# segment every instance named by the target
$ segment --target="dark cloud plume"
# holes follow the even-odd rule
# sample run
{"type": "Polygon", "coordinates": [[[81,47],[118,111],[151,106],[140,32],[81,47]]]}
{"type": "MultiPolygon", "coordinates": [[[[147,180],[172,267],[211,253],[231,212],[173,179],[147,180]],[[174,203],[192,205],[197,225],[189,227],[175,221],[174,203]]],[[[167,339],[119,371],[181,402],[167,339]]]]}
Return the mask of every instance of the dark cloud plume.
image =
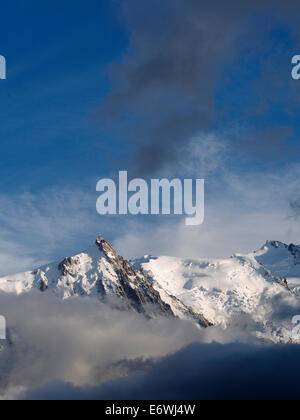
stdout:
{"type": "Polygon", "coordinates": [[[239,344],[229,344],[225,345],[213,344],[206,345],[197,343],[193,344],[171,356],[167,356],[147,372],[136,373],[128,377],[104,384],[98,388],[94,387],[79,388],[66,383],[56,382],[49,383],[38,389],[29,391],[22,395],[22,399],[74,399],[78,400],[95,399],[124,400],[131,399],[146,400],[164,399],[168,400],[185,399],[258,399],[279,400],[298,399],[300,394],[299,381],[300,367],[298,362],[300,354],[300,349],[299,345],[271,346],[263,347],[239,344]]]}
{"type": "Polygon", "coordinates": [[[131,36],[128,53],[124,56],[121,62],[111,67],[114,82],[112,91],[102,106],[100,114],[102,123],[111,124],[122,123],[122,136],[124,140],[133,142],[135,151],[134,162],[139,174],[145,175],[162,170],[180,159],[181,150],[180,146],[187,142],[199,130],[207,129],[216,116],[214,103],[216,83],[224,65],[234,59],[240,47],[239,42],[249,42],[252,46],[261,44],[258,39],[253,39],[253,32],[247,37],[241,37],[251,18],[257,13],[280,6],[284,12],[290,12],[296,3],[292,1],[282,6],[281,2],[264,0],[248,2],[230,0],[226,2],[217,0],[207,2],[196,0],[178,0],[150,1],[130,0],[123,3],[123,14],[131,36]]]}

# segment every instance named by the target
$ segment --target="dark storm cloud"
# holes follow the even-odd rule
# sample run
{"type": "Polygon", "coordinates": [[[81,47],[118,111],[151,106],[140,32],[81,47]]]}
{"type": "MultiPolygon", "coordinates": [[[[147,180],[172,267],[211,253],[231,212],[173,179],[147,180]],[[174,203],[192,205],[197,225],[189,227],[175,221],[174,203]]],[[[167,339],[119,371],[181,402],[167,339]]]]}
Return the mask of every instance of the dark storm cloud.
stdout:
{"type": "MultiPolygon", "coordinates": [[[[216,84],[223,66],[234,58],[240,49],[239,41],[243,32],[253,15],[265,9],[270,10],[279,5],[284,12],[290,12],[295,4],[294,0],[283,5],[276,1],[261,1],[244,2],[232,0],[226,2],[214,0],[207,2],[196,0],[169,0],[148,2],[137,0],[131,0],[123,3],[124,14],[131,36],[129,49],[121,63],[115,65],[110,69],[115,81],[112,92],[107,98],[101,109],[101,122],[109,123],[122,122],[122,137],[127,141],[137,142],[134,163],[139,173],[145,175],[161,170],[170,164],[174,164],[180,156],[180,146],[199,130],[207,128],[215,116],[214,100],[216,84]]],[[[253,39],[254,28],[247,39],[251,46],[260,44],[259,39],[253,39]]],[[[287,13],[284,18],[291,15],[287,13]]]]}
{"type": "Polygon", "coordinates": [[[119,400],[136,399],[140,400],[157,399],[175,400],[182,399],[267,399],[275,400],[290,399],[298,399],[300,395],[299,377],[300,371],[299,361],[300,353],[300,347],[296,345],[269,346],[265,347],[237,344],[222,345],[218,344],[193,344],[171,356],[164,358],[148,372],[137,373],[125,378],[104,384],[98,388],[94,387],[78,388],[65,383],[57,382],[49,383],[38,389],[29,391],[22,395],[22,399],[100,399],[119,400]]]}

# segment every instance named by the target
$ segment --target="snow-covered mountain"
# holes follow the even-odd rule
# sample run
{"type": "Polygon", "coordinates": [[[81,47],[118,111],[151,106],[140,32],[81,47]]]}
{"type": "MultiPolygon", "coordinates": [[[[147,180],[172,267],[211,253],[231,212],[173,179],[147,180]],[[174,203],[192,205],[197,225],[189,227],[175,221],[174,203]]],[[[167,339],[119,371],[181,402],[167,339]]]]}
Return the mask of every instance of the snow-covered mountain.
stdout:
{"type": "Polygon", "coordinates": [[[5,277],[0,279],[0,291],[19,294],[28,292],[35,288],[43,292],[53,292],[60,298],[67,299],[73,296],[94,296],[116,307],[122,307],[142,313],[150,317],[161,315],[194,320],[203,327],[211,325],[205,317],[194,311],[175,297],[170,295],[157,285],[156,289],[142,268],[135,270],[128,261],[118,255],[112,246],[99,235],[95,244],[86,251],[78,255],[66,258],[61,262],[48,265],[33,271],[5,277]]]}
{"type": "Polygon", "coordinates": [[[277,342],[292,342],[292,330],[291,317],[299,313],[294,313],[300,305],[300,247],[279,242],[267,242],[261,249],[247,255],[237,254],[227,259],[184,259],[172,257],[153,257],[149,256],[129,262],[119,256],[112,246],[100,236],[94,245],[81,254],[65,259],[58,264],[50,264],[34,271],[6,277],[0,279],[0,291],[19,294],[28,292],[35,288],[45,293],[51,292],[64,299],[74,296],[95,296],[116,305],[121,303],[129,309],[140,312],[152,317],[158,314],[196,320],[201,326],[220,325],[226,327],[230,325],[238,325],[251,330],[257,337],[277,342]],[[285,316],[280,317],[277,313],[283,307],[285,316]],[[291,312],[285,311],[288,306],[291,312]]]}
{"type": "Polygon", "coordinates": [[[279,309],[281,303],[285,308],[290,305],[290,316],[299,315],[292,312],[300,303],[298,296],[300,292],[300,246],[288,245],[274,241],[268,241],[261,249],[247,255],[237,254],[228,259],[185,259],[170,257],[154,257],[148,256],[133,262],[134,268],[143,268],[154,281],[167,293],[175,296],[195,311],[201,313],[215,325],[220,324],[226,326],[236,323],[240,325],[244,323],[255,332],[256,336],[276,342],[290,342],[292,329],[291,318],[285,312],[285,317],[281,318],[274,315],[279,309]]]}

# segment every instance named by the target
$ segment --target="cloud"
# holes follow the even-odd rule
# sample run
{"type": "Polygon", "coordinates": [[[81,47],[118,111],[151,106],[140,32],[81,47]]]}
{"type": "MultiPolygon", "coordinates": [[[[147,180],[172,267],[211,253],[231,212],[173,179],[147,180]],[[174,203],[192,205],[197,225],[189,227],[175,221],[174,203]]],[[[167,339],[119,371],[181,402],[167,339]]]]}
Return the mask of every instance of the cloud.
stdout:
{"type": "Polygon", "coordinates": [[[182,145],[178,149],[181,158],[177,163],[177,168],[170,168],[169,176],[173,177],[175,172],[179,176],[203,178],[207,179],[218,176],[219,177],[224,174],[230,153],[230,149],[226,143],[226,141],[222,135],[211,132],[200,132],[182,145]]]}
{"type": "MultiPolygon", "coordinates": [[[[228,64],[242,66],[243,62],[238,63],[237,58],[242,53],[245,61],[249,52],[259,52],[260,60],[262,44],[272,59],[272,64],[253,81],[248,81],[245,96],[251,90],[255,91],[263,103],[274,97],[270,86],[278,76],[273,67],[278,68],[277,57],[271,54],[265,29],[270,33],[272,24],[260,31],[253,17],[265,12],[274,25],[283,22],[293,31],[297,25],[294,16],[296,2],[263,1],[241,2],[234,0],[225,3],[215,0],[208,3],[192,0],[187,3],[180,0],[153,1],[147,3],[136,0],[129,0],[122,5],[123,17],[130,34],[130,43],[127,51],[120,62],[110,66],[110,74],[113,80],[112,90],[98,111],[97,117],[103,125],[116,127],[116,122],[120,123],[123,141],[133,143],[134,155],[131,165],[139,175],[145,176],[153,173],[162,172],[177,165],[181,158],[180,147],[188,143],[190,138],[199,131],[211,127],[212,122],[225,115],[230,108],[224,103],[219,116],[216,105],[216,89],[228,64]],[[261,98],[261,85],[265,84],[268,88],[263,90],[265,98],[261,98]]],[[[251,147],[260,150],[263,156],[272,142],[268,130],[273,131],[270,126],[263,137],[267,143],[264,149],[262,143],[254,141],[251,147]]],[[[248,118],[257,115],[258,104],[252,107],[247,102],[241,106],[248,118]]],[[[278,136],[278,147],[281,147],[282,136],[278,136]]],[[[229,113],[229,121],[236,113],[229,113]]]]}
{"type": "MultiPolygon", "coordinates": [[[[0,222],[1,226],[0,253],[0,276],[32,269],[43,264],[66,257],[66,253],[71,254],[83,251],[92,243],[101,229],[101,224],[95,208],[96,196],[81,189],[62,187],[48,189],[36,194],[29,193],[0,195],[0,222]]],[[[115,230],[111,226],[111,233],[115,230]]]]}
{"type": "Polygon", "coordinates": [[[151,173],[160,168],[166,163],[177,158],[177,145],[194,135],[199,128],[207,126],[213,109],[213,77],[216,61],[229,52],[230,47],[224,50],[224,46],[229,46],[237,29],[231,22],[237,18],[228,19],[228,15],[215,14],[210,7],[191,0],[188,6],[177,0],[163,3],[156,1],[146,5],[133,0],[124,5],[124,15],[131,32],[131,42],[128,54],[119,66],[114,66],[114,73],[122,89],[111,92],[101,110],[103,120],[113,120],[121,115],[131,113],[133,120],[135,137],[143,140],[136,154],[136,159],[140,172],[143,167],[143,174],[151,173]]]}
{"type": "Polygon", "coordinates": [[[52,399],[87,400],[91,399],[106,400],[230,400],[280,400],[299,399],[299,388],[298,383],[300,371],[299,363],[300,349],[299,345],[273,346],[267,346],[263,347],[236,343],[223,345],[215,343],[207,344],[194,343],[174,354],[164,358],[146,372],[135,373],[127,377],[103,384],[99,387],[75,387],[70,384],[58,382],[49,383],[37,389],[28,391],[20,397],[24,399],[52,399]]]}
{"type": "Polygon", "coordinates": [[[283,167],[271,172],[257,171],[253,174],[246,173],[241,174],[234,167],[230,148],[226,146],[227,142],[226,137],[207,132],[199,133],[186,144],[181,146],[182,157],[177,169],[179,173],[184,173],[189,177],[206,177],[205,218],[204,224],[196,228],[184,226],[184,216],[106,216],[100,217],[96,211],[97,192],[92,193],[66,186],[62,188],[58,187],[35,194],[9,195],[0,195],[0,221],[2,228],[0,243],[0,276],[32,269],[43,264],[61,260],[65,257],[81,252],[93,243],[99,232],[114,245],[120,254],[127,258],[138,258],[145,254],[181,256],[191,258],[204,257],[227,257],[237,252],[248,252],[258,248],[268,239],[297,243],[300,231],[294,219],[297,214],[298,184],[300,173],[300,165],[292,165],[287,169],[283,167]]]}
{"type": "MultiPolygon", "coordinates": [[[[163,317],[149,320],[137,313],[113,309],[93,298],[73,298],[63,302],[50,293],[33,292],[19,296],[0,293],[1,314],[7,319],[8,340],[0,354],[0,399],[152,399],[245,398],[286,398],[294,392],[295,381],[299,372],[294,370],[299,353],[299,346],[270,346],[256,338],[255,333],[258,327],[250,316],[236,316],[231,319],[229,328],[215,327],[200,329],[191,322],[163,317]]],[[[272,321],[292,326],[291,318],[300,311],[299,301],[294,297],[277,296],[270,300],[267,295],[262,297],[260,307],[272,329],[272,321]]]]}
{"type": "Polygon", "coordinates": [[[126,311],[114,310],[95,299],[76,298],[63,302],[53,295],[35,292],[26,295],[18,296],[0,294],[1,314],[6,317],[9,339],[14,344],[0,353],[1,389],[34,386],[51,379],[58,379],[78,384],[94,384],[107,379],[122,375],[135,366],[120,364],[123,359],[130,361],[141,358],[137,366],[142,366],[144,359],[156,358],[169,353],[202,336],[201,332],[194,324],[174,319],[162,318],[150,321],[140,315],[126,311]]]}
{"type": "MultiPolygon", "coordinates": [[[[238,252],[247,253],[259,248],[268,240],[280,240],[287,243],[299,243],[300,227],[289,217],[290,211],[289,204],[291,197],[298,197],[298,181],[300,174],[300,165],[293,165],[287,170],[278,168],[276,172],[258,171],[254,174],[245,173],[240,175],[233,170],[227,170],[225,165],[220,172],[223,175],[215,176],[215,171],[206,181],[205,210],[205,217],[204,224],[196,228],[190,228],[184,225],[184,220],[180,217],[166,217],[143,219],[127,219],[125,232],[118,235],[114,238],[114,244],[120,253],[126,257],[135,258],[139,255],[143,254],[180,256],[186,258],[215,257],[228,257],[238,252]]],[[[230,160],[222,151],[216,161],[230,160]]],[[[182,159],[182,163],[189,165],[189,160],[182,159]]],[[[194,168],[191,160],[190,168],[194,168]]]]}
{"type": "Polygon", "coordinates": [[[55,380],[71,383],[76,386],[94,386],[113,379],[128,376],[131,372],[149,371],[160,358],[173,353],[192,342],[210,343],[214,341],[228,343],[233,341],[257,343],[257,338],[248,331],[242,331],[238,324],[225,330],[220,327],[201,329],[194,323],[165,317],[149,320],[137,313],[113,309],[93,298],[75,298],[63,301],[51,294],[34,291],[27,294],[18,296],[1,293],[0,298],[1,315],[5,316],[7,322],[8,338],[4,350],[0,351],[0,390],[1,398],[11,398],[20,391],[39,387],[46,382],[55,380]]]}

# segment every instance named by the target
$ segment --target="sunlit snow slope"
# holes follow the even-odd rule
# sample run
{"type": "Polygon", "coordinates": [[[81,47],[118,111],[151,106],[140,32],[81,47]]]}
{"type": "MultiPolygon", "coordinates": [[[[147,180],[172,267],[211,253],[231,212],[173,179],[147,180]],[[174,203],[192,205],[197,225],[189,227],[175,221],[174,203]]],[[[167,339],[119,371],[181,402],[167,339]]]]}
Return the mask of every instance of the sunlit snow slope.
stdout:
{"type": "Polygon", "coordinates": [[[273,305],[287,300],[291,307],[297,307],[299,297],[295,296],[300,290],[300,247],[272,241],[267,243],[258,251],[245,255],[237,254],[228,259],[185,259],[170,257],[145,257],[134,262],[136,267],[141,266],[153,278],[154,286],[158,285],[168,293],[175,296],[195,311],[201,313],[214,324],[221,324],[225,326],[234,323],[245,322],[257,331],[257,335],[275,341],[290,341],[292,328],[291,319],[283,320],[273,319],[272,314],[274,310],[273,305]]]}

